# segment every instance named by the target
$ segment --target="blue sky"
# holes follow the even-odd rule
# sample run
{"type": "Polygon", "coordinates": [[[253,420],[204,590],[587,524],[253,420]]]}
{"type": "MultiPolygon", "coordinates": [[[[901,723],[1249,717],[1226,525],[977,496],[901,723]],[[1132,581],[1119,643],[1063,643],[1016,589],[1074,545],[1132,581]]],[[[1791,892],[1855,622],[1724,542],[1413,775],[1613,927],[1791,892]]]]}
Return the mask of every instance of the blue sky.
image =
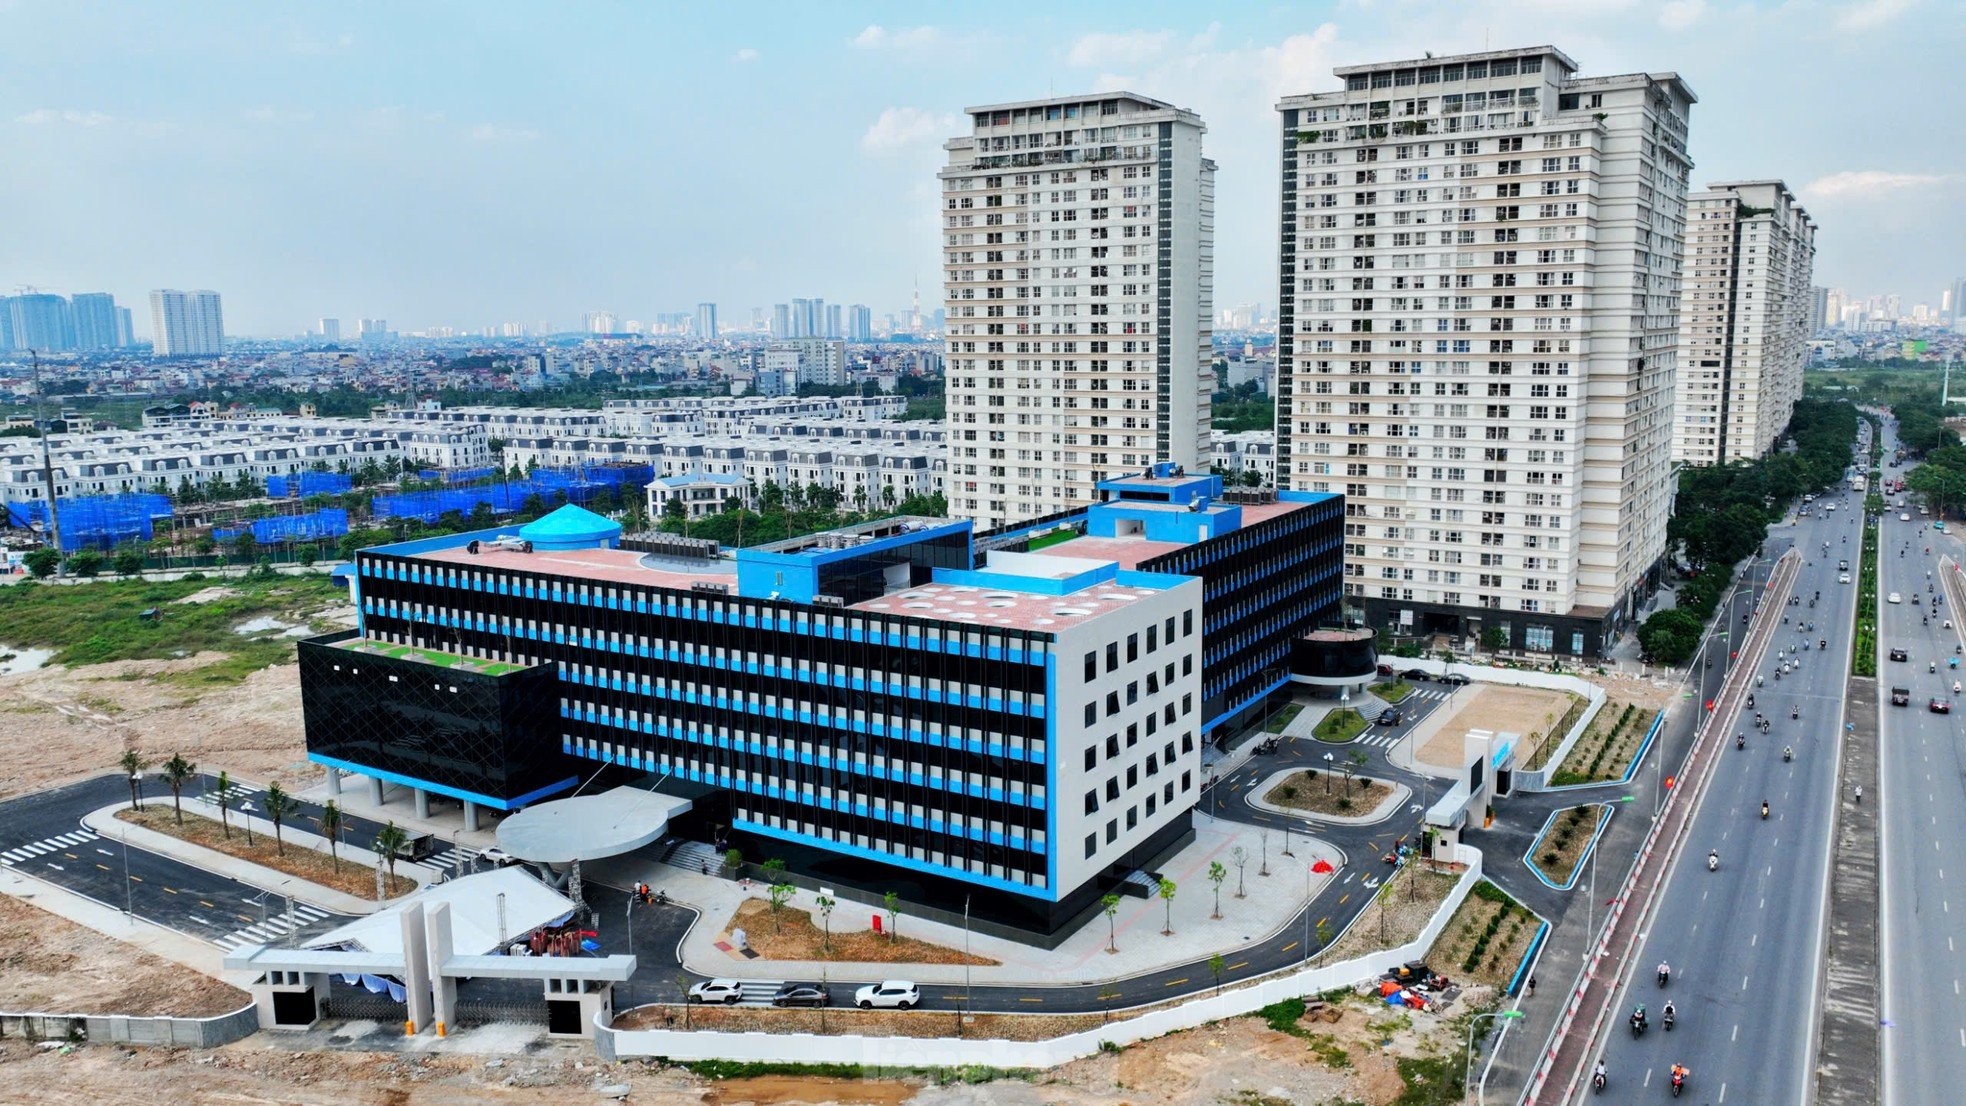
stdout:
{"type": "Polygon", "coordinates": [[[1549,42],[1567,51],[1588,74],[1676,70],[1701,96],[1690,125],[1696,182],[1770,176],[1788,179],[1820,221],[1818,282],[1935,303],[1942,282],[1966,272],[1966,5],[1952,0],[1462,0],[1359,0],[1303,4],[1085,3],[895,4],[107,3],[0,1],[0,289],[108,290],[132,305],[155,286],[218,288],[233,333],[293,334],[321,315],[386,317],[399,329],[573,320],[589,309],[641,320],[712,298],[730,318],[799,295],[900,310],[917,279],[930,306],[939,299],[934,172],[965,105],[1123,87],[1200,111],[1218,172],[1217,305],[1273,301],[1277,96],[1334,88],[1333,65],[1549,42]]]}

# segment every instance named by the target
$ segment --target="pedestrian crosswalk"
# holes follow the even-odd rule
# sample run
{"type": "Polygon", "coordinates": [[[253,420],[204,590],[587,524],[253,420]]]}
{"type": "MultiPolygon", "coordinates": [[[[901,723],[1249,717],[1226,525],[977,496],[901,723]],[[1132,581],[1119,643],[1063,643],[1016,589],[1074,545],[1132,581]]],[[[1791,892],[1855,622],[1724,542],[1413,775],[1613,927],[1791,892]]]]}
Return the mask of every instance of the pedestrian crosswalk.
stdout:
{"type": "Polygon", "coordinates": [[[290,933],[304,929],[316,922],[331,916],[328,911],[304,903],[294,903],[290,919],[285,909],[274,913],[270,908],[266,921],[239,929],[216,939],[215,943],[229,952],[241,947],[269,944],[290,933]]]}
{"type": "Polygon", "coordinates": [[[0,851],[0,863],[10,866],[19,864],[44,855],[85,846],[100,839],[97,833],[84,829],[47,838],[28,845],[0,851]]]}
{"type": "Polygon", "coordinates": [[[1398,735],[1386,730],[1380,730],[1368,734],[1358,739],[1357,744],[1375,747],[1389,747],[1398,741],[1398,735]]]}
{"type": "Polygon", "coordinates": [[[1436,687],[1421,688],[1417,687],[1402,700],[1402,705],[1422,700],[1443,701],[1452,697],[1452,688],[1436,687]]]}
{"type": "Polygon", "coordinates": [[[469,865],[479,857],[479,852],[454,845],[448,845],[439,851],[414,863],[438,875],[464,874],[470,870],[469,865]]]}

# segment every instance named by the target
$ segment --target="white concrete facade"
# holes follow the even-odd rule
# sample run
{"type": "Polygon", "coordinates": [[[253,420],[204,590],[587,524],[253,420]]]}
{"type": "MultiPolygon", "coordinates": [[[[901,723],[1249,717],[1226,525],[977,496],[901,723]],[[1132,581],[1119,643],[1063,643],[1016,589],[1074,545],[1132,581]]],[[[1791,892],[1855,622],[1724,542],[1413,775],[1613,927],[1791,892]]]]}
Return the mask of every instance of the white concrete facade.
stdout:
{"type": "Polygon", "coordinates": [[[187,292],[174,289],[162,289],[151,292],[153,352],[157,356],[217,355],[223,353],[223,330],[221,300],[218,293],[207,290],[187,292]]]}
{"type": "Polygon", "coordinates": [[[1755,459],[1765,455],[1788,424],[1799,399],[1818,290],[1812,287],[1815,225],[1783,181],[1720,182],[1688,198],[1685,290],[1682,303],[1674,443],[1674,463],[1702,466],[1755,459]]]}
{"type": "Polygon", "coordinates": [[[1213,255],[1213,163],[1202,156],[1203,123],[1194,113],[1131,93],[1109,93],[969,108],[972,132],[947,141],[948,163],[942,171],[950,512],[986,527],[1091,503],[1097,482],[1165,460],[1200,469],[1208,454],[1213,255]]]}
{"type": "Polygon", "coordinates": [[[1337,68],[1345,89],[1282,99],[1282,178],[1277,478],[1281,487],[1347,495],[1346,593],[1376,625],[1411,626],[1426,616],[1499,622],[1513,612],[1617,624],[1664,549],[1685,199],[1691,167],[1685,143],[1692,91],[1671,72],[1580,79],[1570,58],[1551,46],[1337,68]]]}

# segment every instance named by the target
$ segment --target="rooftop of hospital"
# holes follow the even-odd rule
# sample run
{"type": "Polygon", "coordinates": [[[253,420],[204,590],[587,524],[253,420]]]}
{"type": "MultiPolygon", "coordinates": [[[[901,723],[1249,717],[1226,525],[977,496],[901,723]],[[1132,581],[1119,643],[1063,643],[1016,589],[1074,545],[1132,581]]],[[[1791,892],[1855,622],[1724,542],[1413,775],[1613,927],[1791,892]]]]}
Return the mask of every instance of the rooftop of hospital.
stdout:
{"type": "MultiPolygon", "coordinates": [[[[1080,513],[1032,527],[1028,543],[1013,533],[1012,547],[978,550],[971,522],[911,515],[889,517],[742,549],[659,532],[622,537],[617,523],[570,505],[530,524],[387,546],[373,551],[449,566],[514,570],[590,583],[644,585],[705,596],[732,595],[951,622],[1045,632],[1060,632],[1183,584],[1181,575],[1140,570],[1140,566],[1168,554],[1307,507],[1329,495],[1296,495],[1280,501],[1252,495],[1224,495],[1220,477],[1165,466],[1100,484],[1105,499],[1080,513]]],[[[990,545],[1002,546],[1004,531],[994,531],[990,545]]]]}

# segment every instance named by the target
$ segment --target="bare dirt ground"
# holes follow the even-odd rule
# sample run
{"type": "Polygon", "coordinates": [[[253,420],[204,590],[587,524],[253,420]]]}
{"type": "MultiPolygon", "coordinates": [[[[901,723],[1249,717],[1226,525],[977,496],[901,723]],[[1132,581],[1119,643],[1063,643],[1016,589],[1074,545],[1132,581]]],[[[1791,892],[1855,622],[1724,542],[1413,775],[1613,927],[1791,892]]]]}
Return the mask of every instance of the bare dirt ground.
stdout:
{"type": "MultiPolygon", "coordinates": [[[[1438,766],[1459,768],[1463,765],[1463,738],[1467,731],[1474,729],[1517,733],[1527,741],[1531,734],[1544,735],[1569,708],[1572,697],[1564,693],[1540,689],[1491,684],[1473,684],[1454,693],[1458,711],[1448,718],[1417,753],[1418,760],[1438,766]]],[[[1526,758],[1533,750],[1526,746],[1518,754],[1526,758]]]]}
{"type": "Polygon", "coordinates": [[[112,770],[123,749],[132,745],[155,764],[179,752],[209,771],[228,770],[236,777],[262,783],[277,778],[290,784],[307,778],[297,664],[262,669],[234,686],[195,690],[158,680],[159,675],[190,670],[222,659],[222,655],[202,653],[180,660],[114,662],[71,669],[58,666],[0,677],[0,723],[8,737],[0,746],[0,798],[112,770]]]}
{"type": "Polygon", "coordinates": [[[100,935],[19,900],[0,895],[0,1009],[22,1013],[163,1015],[207,1018],[239,1009],[250,1000],[246,993],[148,953],[109,942],[100,935]],[[107,945],[114,947],[114,956],[91,953],[107,945]]]}
{"type": "MultiPolygon", "coordinates": [[[[728,942],[734,928],[744,928],[749,947],[768,960],[859,962],[870,963],[963,964],[966,956],[962,951],[905,936],[891,937],[845,925],[831,932],[829,947],[825,928],[805,910],[785,905],[774,912],[768,900],[752,898],[741,902],[719,935],[728,942]]],[[[974,965],[995,965],[997,961],[971,954],[966,961],[974,965]]]]}

